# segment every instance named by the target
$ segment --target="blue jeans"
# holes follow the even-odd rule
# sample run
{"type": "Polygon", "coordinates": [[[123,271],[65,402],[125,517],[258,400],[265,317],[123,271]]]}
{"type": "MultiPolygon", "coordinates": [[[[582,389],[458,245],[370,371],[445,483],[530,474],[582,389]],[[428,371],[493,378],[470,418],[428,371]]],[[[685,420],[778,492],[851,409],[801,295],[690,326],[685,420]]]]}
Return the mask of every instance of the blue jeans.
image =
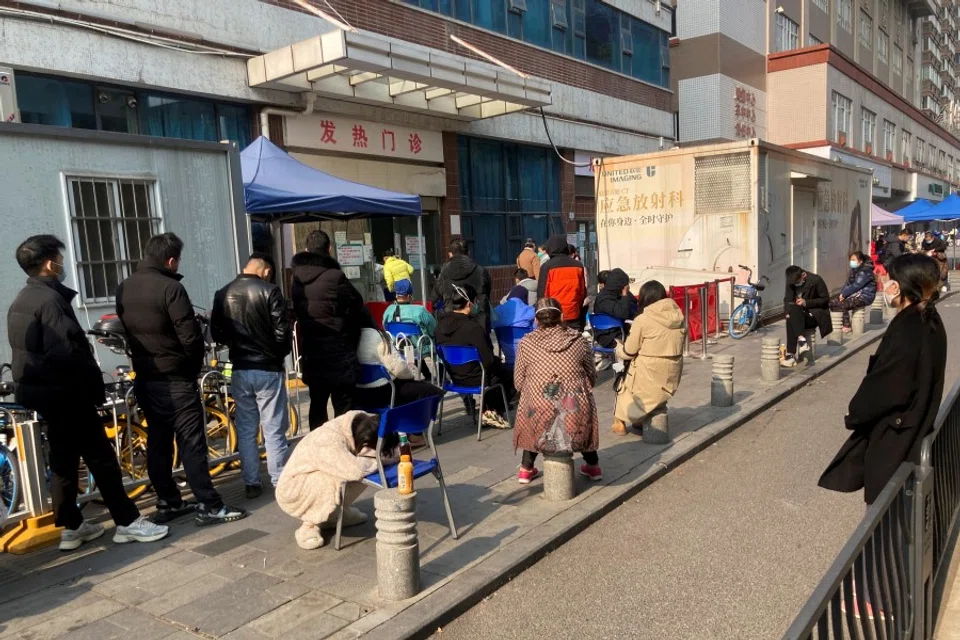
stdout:
{"type": "Polygon", "coordinates": [[[289,426],[288,400],[284,373],[259,370],[233,370],[231,382],[231,392],[236,404],[235,420],[243,480],[246,485],[260,485],[260,460],[257,442],[258,429],[262,428],[267,454],[267,465],[272,484],[276,487],[288,455],[288,442],[286,436],[289,426]]]}

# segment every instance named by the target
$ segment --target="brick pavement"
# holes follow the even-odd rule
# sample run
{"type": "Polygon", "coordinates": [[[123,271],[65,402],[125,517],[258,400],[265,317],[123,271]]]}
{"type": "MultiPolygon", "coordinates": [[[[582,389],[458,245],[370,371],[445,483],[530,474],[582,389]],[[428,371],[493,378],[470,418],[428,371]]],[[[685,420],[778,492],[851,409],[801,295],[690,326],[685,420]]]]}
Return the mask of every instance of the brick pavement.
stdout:
{"type": "MultiPolygon", "coordinates": [[[[189,521],[174,523],[168,540],[152,545],[113,545],[108,535],[70,555],[47,549],[27,556],[0,556],[0,638],[20,637],[32,640],[61,637],[103,640],[136,634],[143,639],[198,636],[237,638],[355,638],[373,631],[370,636],[397,637],[393,619],[415,603],[442,616],[459,586],[464,589],[505,569],[516,555],[557,541],[545,533],[592,516],[637,478],[657,471],[703,443],[707,425],[733,420],[810,373],[803,365],[785,372],[779,383],[760,383],[760,332],[738,342],[723,337],[711,352],[735,355],[735,406],[721,409],[709,406],[711,362],[690,359],[670,411],[672,443],[650,446],[634,435],[619,439],[609,433],[613,403],[610,373],[602,377],[596,392],[601,424],[601,461],[605,480],[590,484],[578,477],[580,496],[564,504],[541,500],[541,480],[523,487],[515,481],[519,455],[513,452],[511,432],[485,430],[482,442],[475,441],[475,425],[462,414],[460,401],[448,399],[444,433],[437,443],[461,539],[450,539],[437,485],[431,477],[418,480],[418,509],[423,591],[415,598],[399,603],[386,603],[377,598],[372,489],[356,505],[372,517],[366,525],[344,530],[344,548],[338,553],[330,545],[314,551],[299,550],[292,535],[298,523],[278,510],[269,491],[256,501],[245,502],[238,472],[222,475],[218,483],[227,500],[250,507],[251,517],[239,522],[199,530],[189,521]]],[[[842,359],[852,348],[821,345],[816,370],[842,359]]],[[[855,346],[880,336],[874,329],[855,346]]],[[[771,327],[771,335],[782,335],[782,324],[771,327]]]]}

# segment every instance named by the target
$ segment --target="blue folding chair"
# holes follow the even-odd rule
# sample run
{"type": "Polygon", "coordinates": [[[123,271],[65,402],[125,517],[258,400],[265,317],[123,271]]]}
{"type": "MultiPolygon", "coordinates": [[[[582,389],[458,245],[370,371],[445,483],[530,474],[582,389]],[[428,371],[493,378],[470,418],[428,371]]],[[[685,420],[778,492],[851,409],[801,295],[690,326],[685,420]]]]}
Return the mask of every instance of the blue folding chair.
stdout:
{"type": "Polygon", "coordinates": [[[513,368],[515,364],[517,347],[521,339],[533,330],[532,327],[495,327],[494,330],[504,362],[507,367],[513,368]]]}
{"type": "MultiPolygon", "coordinates": [[[[394,433],[415,434],[425,433],[432,457],[430,460],[413,459],[414,470],[413,474],[415,479],[431,474],[435,476],[438,481],[452,537],[457,540],[458,535],[451,509],[442,472],[433,438],[431,426],[437,415],[440,399],[435,396],[386,410],[381,414],[376,451],[377,471],[365,477],[363,483],[380,489],[397,487],[398,465],[384,466],[382,458],[384,437],[394,433]]],[[[334,544],[335,550],[340,550],[342,523],[344,509],[340,508],[334,544]]],[[[341,506],[345,498],[346,483],[341,492],[341,506]]]]}
{"type": "Polygon", "coordinates": [[[390,405],[383,407],[371,407],[357,406],[356,409],[363,410],[372,413],[380,414],[385,411],[394,407],[396,391],[394,381],[390,374],[384,366],[380,364],[373,365],[367,364],[361,364],[360,378],[358,379],[357,384],[370,384],[380,380],[386,380],[390,386],[391,390],[391,396],[390,405]]]}
{"type": "Polygon", "coordinates": [[[615,354],[616,349],[603,347],[596,343],[596,332],[615,329],[619,329],[621,338],[621,345],[625,340],[625,322],[617,318],[604,314],[588,314],[587,317],[590,329],[592,340],[592,349],[594,353],[609,354],[615,354]]]}
{"type": "MultiPolygon", "coordinates": [[[[486,371],[482,364],[478,350],[474,346],[437,345],[438,354],[444,364],[445,380],[442,388],[446,392],[469,395],[479,395],[480,399],[477,414],[477,441],[481,440],[482,419],[483,413],[482,407],[485,393],[498,388],[503,396],[503,401],[508,413],[508,420],[510,420],[508,399],[503,384],[486,385],[486,371]],[[450,375],[450,367],[465,365],[477,362],[481,369],[481,384],[477,386],[467,386],[454,383],[450,375]]],[[[437,425],[438,423],[437,434],[442,435],[442,424],[443,406],[445,399],[445,394],[441,399],[437,425]]]]}
{"type": "MultiPolygon", "coordinates": [[[[432,354],[433,340],[428,336],[423,334],[420,328],[416,323],[408,322],[401,322],[397,321],[384,323],[384,327],[388,334],[393,338],[394,344],[398,351],[402,352],[404,342],[408,342],[414,347],[418,360],[415,364],[419,370],[425,354],[432,354]]],[[[435,369],[430,371],[431,377],[431,381],[437,381],[437,374],[435,369]]]]}

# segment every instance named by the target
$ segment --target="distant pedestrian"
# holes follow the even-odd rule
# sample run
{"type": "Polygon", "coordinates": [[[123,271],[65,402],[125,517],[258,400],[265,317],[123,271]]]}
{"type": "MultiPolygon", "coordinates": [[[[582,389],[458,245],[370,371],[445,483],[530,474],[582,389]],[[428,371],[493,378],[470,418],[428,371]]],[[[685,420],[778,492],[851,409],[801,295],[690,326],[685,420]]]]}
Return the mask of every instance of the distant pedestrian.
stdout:
{"type": "Polygon", "coordinates": [[[278,481],[287,457],[288,445],[286,434],[289,429],[289,411],[286,386],[285,359],[291,349],[291,335],[285,302],[279,288],[272,283],[273,263],[271,256],[255,253],[250,257],[241,275],[215,294],[211,318],[211,330],[214,341],[228,346],[232,372],[230,390],[236,404],[235,420],[242,473],[247,499],[257,498],[261,493],[260,458],[256,436],[261,432],[266,447],[268,471],[274,488],[278,481]]]}
{"type": "Polygon", "coordinates": [[[594,481],[603,479],[597,452],[599,446],[598,419],[593,390],[596,380],[596,373],[589,344],[577,330],[564,326],[560,304],[554,298],[543,298],[536,303],[537,329],[523,338],[518,346],[515,370],[515,382],[520,393],[514,436],[514,448],[524,450],[518,477],[519,484],[527,484],[540,474],[534,463],[538,453],[549,454],[571,452],[582,452],[584,463],[580,468],[581,474],[594,481]]]}
{"type": "Polygon", "coordinates": [[[881,251],[879,255],[883,267],[888,271],[892,262],[901,255],[908,252],[908,247],[913,234],[909,229],[904,228],[892,233],[888,234],[885,240],[881,251]]]}
{"type": "Polygon", "coordinates": [[[624,379],[620,386],[617,397],[612,432],[617,435],[626,435],[629,427],[640,425],[645,417],[654,411],[665,406],[679,387],[683,369],[683,347],[685,332],[683,325],[683,316],[677,304],[669,297],[663,285],[652,279],[641,286],[638,298],[638,313],[631,326],[625,342],[616,346],[616,356],[628,363],[624,379]]]}
{"type": "Polygon", "coordinates": [[[514,298],[520,300],[526,304],[531,306],[535,304],[537,299],[537,281],[530,277],[525,269],[519,268],[514,273],[514,285],[507,294],[501,300],[501,304],[505,303],[508,299],[514,298]]]}
{"type": "Polygon", "coordinates": [[[820,478],[819,486],[844,493],[863,490],[866,504],[872,504],[900,465],[906,461],[919,464],[922,439],[932,430],[942,396],[947,352],[947,338],[943,323],[934,305],[939,296],[939,268],[930,257],[922,255],[903,255],[890,264],[890,280],[883,293],[888,304],[898,311],[888,327],[844,418],[845,425],[852,433],[820,478]]]}
{"type": "Polygon", "coordinates": [[[147,444],[147,462],[150,481],[158,497],[156,521],[165,522],[195,511],[197,524],[201,526],[238,520],[247,516],[246,510],[226,506],[212,483],[209,471],[206,435],[206,417],[198,385],[198,377],[204,362],[205,342],[192,303],[178,273],[184,242],[172,232],[150,237],[143,249],[143,257],[136,272],[119,285],[116,296],[117,313],[127,335],[135,374],[134,391],[149,425],[147,444]],[[189,487],[200,504],[184,500],[177,484],[173,479],[174,439],[189,487]]]}
{"type": "Polygon", "coordinates": [[[780,365],[787,367],[794,367],[800,357],[811,348],[803,335],[805,331],[818,328],[822,338],[832,332],[832,323],[829,311],[829,291],[824,280],[816,274],[810,273],[798,266],[792,265],[785,270],[786,288],[784,303],[786,315],[786,350],[780,365]]]}
{"type": "Polygon", "coordinates": [[[851,311],[869,306],[874,302],[877,292],[877,278],[871,258],[858,251],[853,251],[849,257],[849,275],[846,283],[837,297],[831,299],[829,305],[830,311],[843,311],[843,316],[842,332],[852,332],[850,316],[851,311]]]}
{"type": "Polygon", "coordinates": [[[935,235],[933,231],[929,230],[925,232],[924,238],[920,248],[922,253],[934,259],[937,263],[940,273],[940,277],[942,285],[941,290],[945,292],[949,274],[948,260],[946,255],[947,243],[941,238],[935,235]]]}
{"type": "Polygon", "coordinates": [[[332,400],[334,415],[341,415],[350,410],[352,393],[359,371],[359,364],[356,354],[360,329],[359,320],[365,312],[362,296],[348,280],[337,261],[330,256],[330,239],[326,233],[318,230],[311,233],[307,240],[307,250],[292,257],[293,278],[291,296],[297,320],[297,335],[303,381],[308,386],[310,395],[309,426],[314,429],[327,422],[328,416],[327,410],[328,402],[332,400]]]}
{"type": "Polygon", "coordinates": [[[383,265],[384,275],[388,292],[394,294],[396,284],[403,281],[409,282],[415,269],[410,264],[394,254],[394,249],[389,248],[384,251],[383,265]]]}
{"type": "Polygon", "coordinates": [[[586,296],[585,274],[583,265],[572,257],[565,235],[558,234],[550,238],[547,245],[551,257],[541,268],[538,284],[538,298],[555,298],[559,303],[563,312],[563,319],[567,326],[583,331],[583,307],[586,296]]]}
{"type": "Polygon", "coordinates": [[[116,525],[114,542],[152,542],[166,537],[169,528],[144,519],[125,491],[116,452],[107,436],[98,410],[106,400],[102,374],[71,303],[77,293],[63,285],[66,273],[63,242],[50,234],[28,237],[16,250],[17,263],[29,277],[7,311],[7,334],[12,353],[12,369],[16,402],[29,410],[38,412],[46,425],[47,457],[51,474],[49,481],[55,525],[63,528],[60,534],[60,551],[74,550],[104,534],[104,527],[100,523],[85,522],[77,504],[79,465],[81,457],[92,476],[116,525]]]}
{"type": "Polygon", "coordinates": [[[523,269],[531,279],[537,280],[541,264],[537,249],[536,242],[531,238],[527,238],[523,249],[516,260],[516,265],[518,269],[523,269]]]}

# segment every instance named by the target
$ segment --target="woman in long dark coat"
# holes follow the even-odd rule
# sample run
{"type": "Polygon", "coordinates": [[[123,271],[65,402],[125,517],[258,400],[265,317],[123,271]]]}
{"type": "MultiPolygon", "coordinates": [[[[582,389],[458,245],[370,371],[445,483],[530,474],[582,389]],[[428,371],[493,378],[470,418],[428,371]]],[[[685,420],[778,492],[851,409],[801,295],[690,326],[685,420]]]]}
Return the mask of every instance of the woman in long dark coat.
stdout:
{"type": "Polygon", "coordinates": [[[947,347],[946,335],[942,321],[934,305],[939,296],[939,267],[932,258],[917,254],[907,254],[894,259],[889,268],[890,279],[883,292],[887,302],[898,310],[874,355],[870,359],[865,377],[850,403],[845,422],[847,428],[853,432],[821,477],[819,483],[821,487],[842,492],[852,492],[864,489],[865,503],[872,504],[899,466],[906,461],[919,462],[921,441],[932,430],[942,396],[947,347]]]}

